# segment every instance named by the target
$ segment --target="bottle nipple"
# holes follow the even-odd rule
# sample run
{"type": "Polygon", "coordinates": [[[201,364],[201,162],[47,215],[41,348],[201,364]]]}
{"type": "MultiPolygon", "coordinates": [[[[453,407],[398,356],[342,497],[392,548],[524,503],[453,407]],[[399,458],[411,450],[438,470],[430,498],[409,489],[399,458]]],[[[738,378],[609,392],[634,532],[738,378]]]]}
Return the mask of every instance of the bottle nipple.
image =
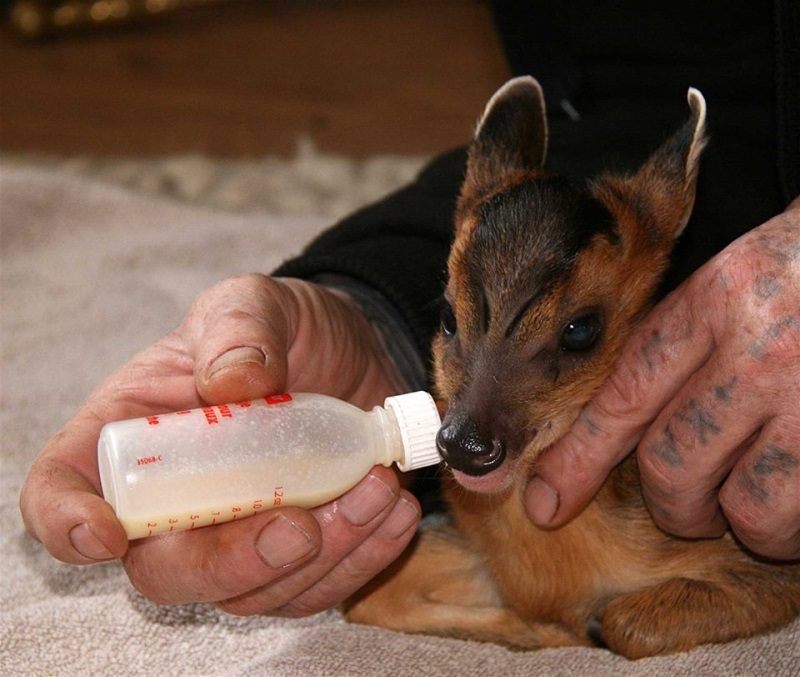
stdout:
{"type": "Polygon", "coordinates": [[[440,417],[434,399],[426,392],[421,391],[390,397],[385,400],[384,407],[394,413],[400,432],[405,457],[395,463],[401,471],[405,472],[439,463],[440,457],[436,443],[436,436],[441,423],[440,417]]]}

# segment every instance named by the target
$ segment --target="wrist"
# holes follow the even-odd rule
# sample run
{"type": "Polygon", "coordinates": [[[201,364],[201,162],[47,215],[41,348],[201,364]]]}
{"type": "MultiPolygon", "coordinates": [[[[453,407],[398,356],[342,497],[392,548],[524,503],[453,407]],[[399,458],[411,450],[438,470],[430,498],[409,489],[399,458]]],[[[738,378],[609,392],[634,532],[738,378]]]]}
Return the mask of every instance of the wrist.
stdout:
{"type": "Polygon", "coordinates": [[[358,309],[369,324],[379,344],[387,373],[398,393],[425,389],[427,385],[426,372],[423,360],[418,351],[412,334],[399,312],[380,292],[350,277],[338,275],[323,275],[315,277],[313,281],[344,298],[358,309]]]}

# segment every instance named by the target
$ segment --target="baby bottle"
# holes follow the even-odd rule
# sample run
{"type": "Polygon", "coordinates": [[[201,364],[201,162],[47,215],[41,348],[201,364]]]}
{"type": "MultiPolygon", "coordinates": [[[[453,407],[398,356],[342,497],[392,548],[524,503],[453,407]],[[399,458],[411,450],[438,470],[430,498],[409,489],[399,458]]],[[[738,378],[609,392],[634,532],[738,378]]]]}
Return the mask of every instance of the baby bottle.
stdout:
{"type": "Polygon", "coordinates": [[[388,398],[369,413],[336,398],[315,394],[286,394],[226,405],[213,406],[111,423],[103,427],[97,449],[103,497],[112,506],[130,539],[211,525],[244,518],[278,506],[312,507],[336,498],[358,483],[374,465],[395,463],[404,472],[439,462],[435,438],[441,422],[435,403],[427,392],[416,392],[388,398]]]}

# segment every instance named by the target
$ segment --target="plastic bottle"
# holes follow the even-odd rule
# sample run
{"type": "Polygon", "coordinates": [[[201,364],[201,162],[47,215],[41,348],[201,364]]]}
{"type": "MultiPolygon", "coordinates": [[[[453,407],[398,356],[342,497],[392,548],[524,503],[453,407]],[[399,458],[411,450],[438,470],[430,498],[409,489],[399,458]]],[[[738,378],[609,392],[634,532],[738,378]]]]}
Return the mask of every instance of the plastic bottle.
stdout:
{"type": "Polygon", "coordinates": [[[340,400],[317,394],[288,394],[234,404],[208,407],[106,424],[102,430],[97,450],[103,496],[111,504],[130,539],[211,525],[244,518],[277,506],[312,507],[336,498],[360,481],[374,465],[396,463],[403,472],[439,462],[435,439],[441,422],[433,398],[425,391],[387,398],[383,406],[367,412],[340,400]]]}

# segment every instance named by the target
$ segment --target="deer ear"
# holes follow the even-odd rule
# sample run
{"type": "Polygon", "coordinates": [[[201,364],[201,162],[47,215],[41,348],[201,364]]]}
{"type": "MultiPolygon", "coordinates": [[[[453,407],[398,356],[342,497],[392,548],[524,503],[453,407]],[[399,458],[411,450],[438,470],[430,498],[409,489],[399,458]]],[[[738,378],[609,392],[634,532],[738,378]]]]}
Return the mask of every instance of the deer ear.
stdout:
{"type": "Polygon", "coordinates": [[[527,76],[511,79],[497,91],[488,102],[482,117],[478,124],[474,139],[470,149],[465,182],[473,188],[485,187],[501,182],[513,174],[529,172],[542,167],[545,158],[547,143],[547,125],[544,98],[540,85],[534,78],[527,76]]]}
{"type": "Polygon", "coordinates": [[[636,192],[650,205],[649,211],[654,215],[662,235],[677,238],[683,231],[690,217],[694,204],[700,157],[707,141],[705,133],[706,105],[703,95],[697,89],[689,88],[687,97],[691,113],[689,120],[650,157],[633,178],[636,192]]]}

